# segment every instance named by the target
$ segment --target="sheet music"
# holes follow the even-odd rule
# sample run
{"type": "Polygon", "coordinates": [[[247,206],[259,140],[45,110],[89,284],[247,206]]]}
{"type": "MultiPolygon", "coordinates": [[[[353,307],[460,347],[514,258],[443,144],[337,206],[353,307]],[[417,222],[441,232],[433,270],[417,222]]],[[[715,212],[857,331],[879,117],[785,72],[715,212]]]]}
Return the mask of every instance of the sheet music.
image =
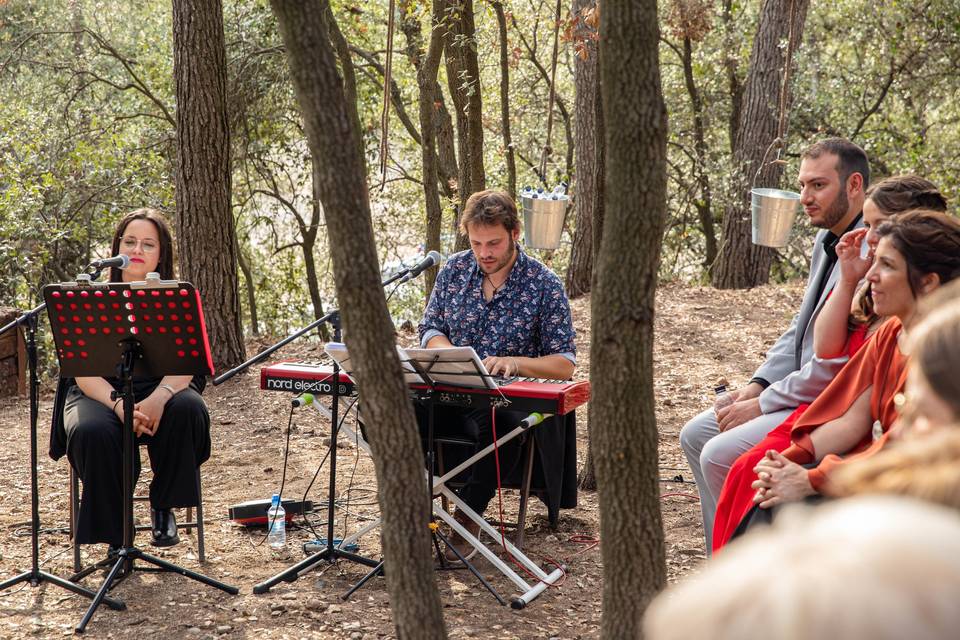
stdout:
{"type": "MultiPolygon", "coordinates": [[[[493,376],[488,372],[477,354],[472,347],[417,348],[404,349],[398,346],[397,348],[404,374],[405,382],[409,384],[443,384],[495,390],[498,388],[493,376]],[[418,367],[425,371],[430,379],[426,381],[417,370],[418,367]]],[[[338,362],[344,371],[352,376],[354,368],[346,344],[330,342],[325,347],[325,351],[338,362]]]]}

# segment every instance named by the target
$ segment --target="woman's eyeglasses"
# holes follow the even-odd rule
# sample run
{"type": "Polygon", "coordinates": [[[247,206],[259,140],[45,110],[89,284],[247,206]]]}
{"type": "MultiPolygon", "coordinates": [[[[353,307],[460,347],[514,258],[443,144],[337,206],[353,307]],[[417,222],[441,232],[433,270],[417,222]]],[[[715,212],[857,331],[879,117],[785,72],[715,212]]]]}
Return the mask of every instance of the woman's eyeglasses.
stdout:
{"type": "Polygon", "coordinates": [[[123,237],[120,242],[120,246],[127,251],[132,251],[139,245],[142,251],[148,254],[156,252],[159,246],[155,241],[148,239],[140,241],[133,237],[123,237]]]}

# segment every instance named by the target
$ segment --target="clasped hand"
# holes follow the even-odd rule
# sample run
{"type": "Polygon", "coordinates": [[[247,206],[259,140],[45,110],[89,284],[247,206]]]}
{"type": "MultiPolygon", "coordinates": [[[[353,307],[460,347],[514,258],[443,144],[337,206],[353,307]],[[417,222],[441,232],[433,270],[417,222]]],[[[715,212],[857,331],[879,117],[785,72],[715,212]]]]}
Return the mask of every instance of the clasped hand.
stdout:
{"type": "MultiPolygon", "coordinates": [[[[134,405],[133,422],[133,431],[136,436],[145,435],[153,436],[156,432],[163,414],[166,402],[164,398],[156,393],[153,393],[142,401],[134,405]]],[[[117,413],[122,422],[124,418],[123,405],[121,403],[118,407],[117,413]]]]}
{"type": "Polygon", "coordinates": [[[784,503],[798,501],[816,493],[809,480],[808,472],[805,468],[773,450],[769,450],[754,469],[759,478],[750,485],[757,491],[753,499],[754,503],[765,509],[784,503]]]}

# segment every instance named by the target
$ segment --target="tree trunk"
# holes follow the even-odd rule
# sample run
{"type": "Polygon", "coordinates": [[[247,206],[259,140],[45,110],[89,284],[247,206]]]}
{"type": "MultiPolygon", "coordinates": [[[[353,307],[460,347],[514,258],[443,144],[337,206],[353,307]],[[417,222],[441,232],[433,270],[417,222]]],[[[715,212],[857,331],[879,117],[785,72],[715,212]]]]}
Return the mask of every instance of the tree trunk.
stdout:
{"type": "Polygon", "coordinates": [[[230,142],[226,96],[226,59],[221,1],[217,0],[173,0],[173,17],[174,73],[176,88],[176,124],[177,138],[175,184],[177,207],[176,225],[179,244],[179,272],[181,277],[192,282],[202,294],[205,308],[211,311],[205,318],[215,368],[232,367],[245,359],[241,321],[237,266],[238,246],[231,206],[230,142]]]}
{"type": "Polygon", "coordinates": [[[430,498],[423,476],[423,460],[417,429],[395,346],[395,335],[381,287],[363,162],[356,143],[361,133],[354,130],[329,41],[325,36],[321,18],[328,0],[271,0],[283,39],[312,155],[324,159],[317,172],[317,187],[326,218],[337,293],[358,381],[365,390],[364,414],[377,428],[370,432],[382,517],[381,540],[386,566],[386,580],[398,638],[446,638],[446,634],[432,564],[428,527],[430,498]]]}
{"type": "Polygon", "coordinates": [[[693,66],[692,43],[689,35],[683,38],[683,64],[685,83],[691,102],[694,118],[694,135],[696,162],[696,176],[701,197],[695,203],[705,241],[705,253],[704,266],[711,267],[716,259],[717,246],[712,209],[712,195],[707,168],[707,149],[705,139],[705,124],[702,100],[694,79],[693,66]]]}
{"type": "MultiPolygon", "coordinates": [[[[782,165],[769,163],[761,168],[764,154],[777,136],[780,91],[785,64],[785,49],[782,45],[788,36],[792,20],[795,43],[801,43],[809,0],[766,0],[762,5],[757,32],[753,45],[748,76],[745,84],[740,119],[734,144],[731,193],[733,200],[725,209],[722,232],[723,241],[712,277],[713,286],[724,289],[754,287],[768,282],[770,266],[775,253],[773,249],[752,244],[751,229],[750,187],[777,187],[782,173],[782,165]],[[760,173],[754,184],[754,177],[759,167],[760,173]],[[791,5],[795,13],[789,15],[791,5]]],[[[789,113],[790,103],[789,97],[785,107],[789,113]]]]}
{"type": "Polygon", "coordinates": [[[252,336],[256,336],[260,335],[255,294],[256,289],[251,269],[248,261],[245,256],[243,250],[238,248],[238,264],[244,276],[245,284],[245,289],[250,316],[252,336]]]}
{"type": "MultiPolygon", "coordinates": [[[[327,7],[323,17],[326,30],[339,62],[344,91],[350,116],[353,121],[353,128],[358,132],[362,131],[357,104],[358,95],[355,69],[351,57],[349,44],[340,29],[331,7],[327,2],[327,7]]],[[[363,147],[362,136],[358,136],[358,142],[361,158],[365,159],[363,147]]],[[[322,305],[314,309],[319,309],[322,316],[322,305]]],[[[316,157],[313,162],[316,166],[316,157]]]]}
{"type": "MultiPolygon", "coordinates": [[[[442,210],[438,185],[442,180],[442,162],[437,154],[437,132],[444,127],[444,118],[438,119],[437,115],[441,108],[445,114],[437,76],[443,49],[443,35],[442,18],[443,0],[433,0],[430,38],[426,54],[421,52],[422,38],[418,23],[413,25],[410,18],[405,16],[403,29],[407,38],[407,54],[417,71],[417,81],[419,89],[419,99],[418,103],[421,138],[422,177],[427,218],[425,243],[427,252],[441,249],[440,242],[442,223],[442,210]]],[[[429,300],[436,279],[437,269],[433,267],[425,272],[424,287],[425,300],[429,300]]],[[[408,9],[401,4],[401,13],[407,16],[408,9]]],[[[445,115],[446,124],[450,125],[449,113],[445,115]]]]}
{"type": "MultiPolygon", "coordinates": [[[[574,64],[575,110],[575,167],[573,189],[575,196],[575,224],[570,261],[566,275],[565,287],[569,297],[576,298],[590,291],[594,262],[594,234],[595,218],[603,216],[603,167],[604,143],[603,120],[599,76],[599,48],[593,38],[596,31],[581,18],[578,22],[575,37],[584,48],[585,56],[576,55],[574,64]]],[[[584,10],[595,6],[595,0],[574,0],[572,9],[574,16],[581,16],[584,10]]],[[[588,455],[587,467],[592,469],[592,464],[588,455]]]]}
{"type": "Polygon", "coordinates": [[[641,638],[641,622],[646,606],[665,584],[666,572],[658,483],[658,441],[653,392],[653,343],[654,303],[660,251],[666,211],[666,153],[667,123],[659,73],[657,5],[655,0],[604,0],[601,15],[601,86],[605,121],[618,121],[618,127],[608,130],[606,138],[607,158],[606,191],[608,215],[596,266],[596,278],[592,299],[591,380],[594,388],[590,406],[601,520],[603,573],[602,638],[641,638]]]}
{"type": "MultiPolygon", "coordinates": [[[[448,84],[456,112],[459,165],[458,188],[460,211],[471,194],[486,188],[483,151],[482,103],[474,17],[473,0],[446,0],[445,17],[445,58],[448,84]]],[[[465,250],[468,246],[467,238],[457,234],[456,250],[465,250]]]]}
{"type": "Polygon", "coordinates": [[[503,140],[507,171],[507,191],[511,198],[515,200],[517,191],[516,186],[517,174],[515,156],[513,146],[510,121],[509,72],[509,57],[506,18],[502,1],[496,1],[491,4],[495,11],[498,25],[500,54],[500,89],[501,125],[503,132],[503,140]]]}

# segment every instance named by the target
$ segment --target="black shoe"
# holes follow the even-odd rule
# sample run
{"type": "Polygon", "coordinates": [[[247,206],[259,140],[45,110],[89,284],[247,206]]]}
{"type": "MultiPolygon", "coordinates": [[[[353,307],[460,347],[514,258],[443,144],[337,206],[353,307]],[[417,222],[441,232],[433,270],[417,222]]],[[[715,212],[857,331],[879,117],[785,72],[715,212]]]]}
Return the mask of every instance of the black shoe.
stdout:
{"type": "Polygon", "coordinates": [[[177,532],[176,520],[172,511],[168,509],[151,509],[152,523],[152,538],[151,545],[158,547],[167,547],[175,545],[180,542],[177,532]]]}

